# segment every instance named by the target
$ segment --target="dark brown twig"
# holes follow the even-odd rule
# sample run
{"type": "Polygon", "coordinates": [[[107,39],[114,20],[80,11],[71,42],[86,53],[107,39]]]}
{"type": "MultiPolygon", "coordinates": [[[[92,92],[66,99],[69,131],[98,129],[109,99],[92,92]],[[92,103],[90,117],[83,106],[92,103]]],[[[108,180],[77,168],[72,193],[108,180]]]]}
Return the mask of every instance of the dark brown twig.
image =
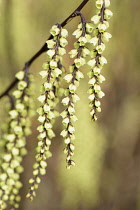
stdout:
{"type": "MultiPolygon", "coordinates": [[[[47,51],[48,47],[47,49],[47,44],[45,43],[42,47],[30,60],[26,62],[24,67],[23,69],[24,71],[27,67],[29,68],[34,61],[43,53],[47,51]]],[[[63,27],[69,23],[73,18],[77,16],[76,12],[78,11],[82,11],[81,10],[86,4],[89,0],[83,0],[83,1],[73,13],[61,23],[62,28],[63,27]]],[[[0,99],[5,96],[7,96],[9,92],[16,84],[18,80],[15,78],[14,80],[8,87],[0,96],[0,99]]],[[[51,39],[53,37],[51,36],[47,39],[51,39]]]]}

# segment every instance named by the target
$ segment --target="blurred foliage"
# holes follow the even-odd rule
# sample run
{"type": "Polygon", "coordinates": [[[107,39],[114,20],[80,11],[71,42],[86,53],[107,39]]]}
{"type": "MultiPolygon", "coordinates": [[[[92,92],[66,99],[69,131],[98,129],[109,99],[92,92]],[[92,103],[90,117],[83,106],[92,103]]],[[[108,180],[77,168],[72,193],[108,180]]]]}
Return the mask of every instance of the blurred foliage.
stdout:
{"type": "MultiPolygon", "coordinates": [[[[34,117],[32,126],[33,134],[28,139],[27,147],[29,152],[24,161],[25,173],[22,174],[22,179],[24,186],[21,191],[22,200],[20,210],[39,209],[53,209],[82,210],[88,209],[99,210],[136,210],[140,209],[140,118],[140,81],[139,83],[140,73],[139,51],[140,41],[139,36],[140,2],[136,0],[123,0],[119,2],[115,0],[111,2],[114,15],[110,22],[110,31],[113,37],[106,49],[105,56],[107,57],[108,63],[103,70],[103,74],[106,78],[106,82],[101,86],[106,95],[102,101],[102,112],[97,123],[91,123],[90,118],[88,104],[86,68],[82,68],[85,75],[85,79],[79,88],[79,93],[81,100],[77,105],[77,114],[79,119],[76,125],[75,158],[76,166],[69,171],[65,170],[65,155],[63,155],[63,141],[59,134],[62,130],[61,123],[61,118],[56,121],[55,130],[57,136],[53,141],[52,149],[53,157],[48,160],[48,170],[47,174],[43,179],[36,198],[32,203],[25,198],[28,188],[28,180],[31,176],[35,152],[35,148],[37,144],[36,117],[34,117]]],[[[39,2],[31,0],[26,1],[7,0],[0,3],[0,90],[3,91],[13,79],[16,72],[23,68],[25,62],[40,49],[48,37],[50,27],[57,22],[61,23],[79,4],[81,0],[73,1],[40,0],[39,2]]],[[[35,75],[36,81],[36,87],[34,94],[34,98],[39,95],[39,86],[41,83],[38,74],[46,55],[45,54],[35,61],[30,70],[35,75]]],[[[90,1],[83,10],[85,16],[88,22],[94,13],[94,1],[90,1]]],[[[8,101],[5,97],[0,104],[0,124],[5,117],[5,111],[8,101]]],[[[77,17],[66,26],[70,35],[79,21],[77,17]]],[[[68,50],[72,49],[73,38],[69,38],[69,45],[68,50]]],[[[70,64],[71,60],[67,57],[66,67],[70,64]]],[[[58,108],[62,109],[61,104],[58,108]]],[[[37,104],[36,98],[34,104],[37,104]]]]}

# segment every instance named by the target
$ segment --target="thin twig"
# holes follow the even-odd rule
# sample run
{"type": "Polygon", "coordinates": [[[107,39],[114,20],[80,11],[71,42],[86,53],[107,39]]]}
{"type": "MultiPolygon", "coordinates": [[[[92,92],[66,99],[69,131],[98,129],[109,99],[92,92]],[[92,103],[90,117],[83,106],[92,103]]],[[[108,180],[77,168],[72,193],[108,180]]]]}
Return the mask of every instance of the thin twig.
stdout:
{"type": "MultiPolygon", "coordinates": [[[[25,70],[28,65],[28,69],[34,61],[43,53],[47,51],[48,47],[47,49],[47,44],[45,43],[42,47],[30,60],[26,62],[24,67],[23,70],[25,70]]],[[[76,11],[81,11],[81,10],[86,4],[89,0],[83,0],[83,1],[73,13],[61,23],[62,28],[63,27],[69,23],[73,18],[77,16],[76,13],[76,11]]],[[[7,96],[10,90],[15,86],[18,81],[16,78],[14,80],[8,87],[0,96],[0,99],[5,96],[7,96]]],[[[52,38],[52,37],[51,35],[48,39],[48,40],[52,38]]]]}

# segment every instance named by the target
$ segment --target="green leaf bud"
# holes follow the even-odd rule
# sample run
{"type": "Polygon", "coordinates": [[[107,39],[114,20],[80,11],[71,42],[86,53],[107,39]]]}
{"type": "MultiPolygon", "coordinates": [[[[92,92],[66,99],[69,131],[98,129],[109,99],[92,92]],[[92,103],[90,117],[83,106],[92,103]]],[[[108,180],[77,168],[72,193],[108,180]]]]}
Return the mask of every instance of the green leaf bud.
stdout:
{"type": "Polygon", "coordinates": [[[23,80],[25,73],[24,71],[18,71],[20,72],[16,73],[15,77],[19,80],[23,80]]]}

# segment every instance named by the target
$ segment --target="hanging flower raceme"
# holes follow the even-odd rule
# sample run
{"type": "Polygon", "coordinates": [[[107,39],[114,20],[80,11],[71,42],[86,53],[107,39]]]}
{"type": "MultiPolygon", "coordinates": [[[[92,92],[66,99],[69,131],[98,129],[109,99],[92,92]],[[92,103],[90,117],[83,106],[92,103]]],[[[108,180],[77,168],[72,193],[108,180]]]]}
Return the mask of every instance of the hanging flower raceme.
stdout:
{"type": "Polygon", "coordinates": [[[103,67],[107,62],[106,58],[102,55],[105,49],[105,42],[108,42],[111,37],[112,37],[111,34],[106,31],[109,26],[108,19],[110,19],[111,18],[113,14],[108,8],[110,4],[110,0],[96,0],[96,6],[99,12],[99,13],[91,18],[91,21],[96,25],[97,25],[93,32],[93,36],[89,41],[90,44],[94,46],[94,48],[92,52],[91,53],[91,60],[88,61],[88,65],[89,65],[91,69],[88,75],[90,79],[89,81],[89,85],[90,85],[88,93],[89,93],[89,97],[90,103],[89,105],[91,109],[90,113],[92,117],[93,120],[97,120],[97,116],[96,114],[97,112],[101,112],[101,108],[100,106],[101,104],[99,99],[103,97],[105,94],[101,90],[100,83],[102,83],[105,79],[103,75],[101,75],[101,71],[103,67]]]}
{"type": "Polygon", "coordinates": [[[9,119],[6,131],[2,138],[3,138],[4,145],[5,151],[1,158],[0,163],[0,209],[5,209],[7,205],[7,201],[12,207],[12,209],[18,209],[19,207],[20,196],[19,195],[19,190],[22,186],[22,183],[19,181],[20,175],[23,171],[21,164],[23,157],[27,152],[25,147],[26,143],[26,136],[31,135],[30,124],[30,117],[31,113],[30,109],[33,103],[30,97],[31,90],[30,89],[30,83],[32,79],[32,75],[29,76],[28,69],[23,70],[25,71],[21,71],[16,74],[16,77],[18,80],[17,90],[13,91],[14,100],[11,95],[12,103],[12,108],[9,112],[9,119]]]}
{"type": "Polygon", "coordinates": [[[40,133],[38,137],[39,140],[37,148],[36,162],[33,167],[34,169],[33,173],[34,177],[29,180],[29,182],[31,185],[29,192],[26,197],[28,197],[32,200],[35,195],[36,195],[35,190],[37,189],[40,182],[41,181],[40,176],[45,174],[47,165],[46,160],[48,158],[51,156],[50,147],[51,143],[51,139],[56,136],[55,135],[52,129],[52,126],[54,122],[55,117],[58,116],[58,112],[55,109],[56,105],[58,102],[58,95],[61,94],[62,90],[60,88],[60,82],[63,71],[62,60],[62,56],[66,53],[65,46],[66,46],[68,42],[67,42],[66,38],[68,34],[67,30],[62,28],[61,25],[57,24],[58,25],[54,25],[51,29],[50,32],[53,38],[47,41],[48,50],[47,51],[48,61],[42,65],[44,70],[40,72],[41,77],[46,79],[46,80],[41,87],[41,92],[43,93],[39,96],[38,100],[43,104],[37,109],[37,111],[39,115],[38,120],[40,124],[37,129],[40,133]]]}
{"type": "Polygon", "coordinates": [[[76,164],[75,163],[71,157],[73,156],[74,152],[74,147],[73,140],[75,139],[75,135],[74,134],[75,130],[73,124],[77,119],[75,115],[75,103],[79,100],[79,96],[76,93],[80,80],[85,77],[84,76],[82,72],[78,69],[81,67],[86,63],[86,59],[85,58],[90,52],[88,48],[87,49],[86,44],[91,37],[90,36],[87,31],[87,28],[91,27],[90,30],[93,30],[93,26],[89,24],[86,24],[86,22],[82,14],[78,13],[76,14],[81,16],[81,22],[78,26],[78,27],[73,33],[74,36],[78,39],[74,44],[75,49],[72,49],[69,53],[71,58],[75,58],[73,63],[69,68],[70,73],[65,76],[64,79],[69,83],[69,87],[65,90],[65,97],[62,101],[63,105],[67,107],[66,108],[61,114],[63,120],[62,122],[65,128],[61,133],[61,135],[65,138],[64,142],[66,146],[65,147],[64,152],[67,156],[66,159],[67,167],[69,170],[71,166],[76,164]]]}

